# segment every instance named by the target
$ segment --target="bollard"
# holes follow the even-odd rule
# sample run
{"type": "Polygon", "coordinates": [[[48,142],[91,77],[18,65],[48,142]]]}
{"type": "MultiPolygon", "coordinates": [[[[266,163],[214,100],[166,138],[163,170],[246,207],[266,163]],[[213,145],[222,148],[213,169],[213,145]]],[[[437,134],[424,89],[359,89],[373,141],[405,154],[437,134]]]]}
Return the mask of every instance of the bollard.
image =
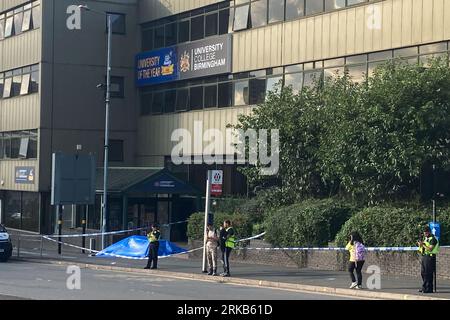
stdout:
{"type": "Polygon", "coordinates": [[[18,239],[17,254],[18,259],[20,256],[20,234],[18,234],[18,239]]]}
{"type": "Polygon", "coordinates": [[[90,241],[90,252],[92,255],[93,250],[96,250],[96,240],[93,238],[91,238],[90,241]]]}
{"type": "Polygon", "coordinates": [[[40,256],[42,259],[43,255],[43,236],[41,236],[40,252],[40,256]]]}

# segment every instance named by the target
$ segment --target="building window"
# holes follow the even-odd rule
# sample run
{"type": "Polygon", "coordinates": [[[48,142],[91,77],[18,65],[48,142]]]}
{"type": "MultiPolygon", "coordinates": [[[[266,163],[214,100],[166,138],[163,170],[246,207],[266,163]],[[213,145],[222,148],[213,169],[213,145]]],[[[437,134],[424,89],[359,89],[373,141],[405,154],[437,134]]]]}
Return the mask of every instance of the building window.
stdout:
{"type": "Polygon", "coordinates": [[[248,100],[250,104],[258,104],[263,102],[264,101],[266,85],[265,70],[259,70],[261,71],[252,72],[249,76],[259,77],[261,78],[251,79],[249,81],[249,98],[248,100]]]}
{"type": "Polygon", "coordinates": [[[35,65],[31,66],[31,86],[30,93],[37,93],[39,90],[39,80],[40,82],[39,75],[39,65],[35,65]]]}
{"type": "Polygon", "coordinates": [[[221,10],[219,13],[219,33],[220,35],[229,33],[230,9],[225,9],[227,10],[221,10]]]}
{"type": "Polygon", "coordinates": [[[306,0],[286,0],[285,6],[286,5],[285,11],[286,13],[286,20],[292,20],[304,16],[304,1],[306,0]]]}
{"type": "Polygon", "coordinates": [[[235,106],[246,105],[250,104],[249,103],[249,83],[248,79],[243,81],[239,81],[234,83],[234,92],[233,97],[234,95],[234,101],[233,101],[235,106]]]}
{"type": "Polygon", "coordinates": [[[9,78],[5,78],[4,82],[3,97],[4,98],[9,98],[11,97],[12,81],[12,77],[7,77],[9,78]]]}
{"type": "Polygon", "coordinates": [[[208,85],[210,86],[205,86],[204,91],[204,107],[207,108],[212,108],[217,107],[217,85],[208,85]]]}
{"type": "Polygon", "coordinates": [[[123,162],[124,160],[124,141],[122,140],[109,140],[109,154],[108,154],[110,162],[123,162]]]}
{"type": "Polygon", "coordinates": [[[181,89],[177,89],[176,104],[176,111],[184,111],[188,110],[189,100],[189,91],[187,88],[183,88],[181,89]]]}
{"type": "Polygon", "coordinates": [[[363,3],[369,1],[367,0],[347,0],[347,5],[349,6],[358,4],[363,3]]]}
{"type": "Polygon", "coordinates": [[[165,45],[166,47],[174,45],[177,43],[177,23],[170,23],[165,26],[165,45]]]}
{"type": "Polygon", "coordinates": [[[176,92],[178,92],[174,89],[170,90],[165,92],[165,102],[164,109],[164,113],[171,113],[175,112],[176,96],[176,92]]]}
{"type": "Polygon", "coordinates": [[[331,11],[340,9],[345,7],[346,5],[346,0],[325,0],[325,11],[331,11]]]}
{"type": "Polygon", "coordinates": [[[40,1],[35,1],[33,5],[32,12],[32,21],[33,29],[35,29],[40,28],[41,24],[41,8],[39,2],[40,1]]]}
{"type": "Polygon", "coordinates": [[[205,25],[205,37],[216,35],[218,34],[218,25],[219,17],[218,13],[213,13],[206,16],[205,25]]]}
{"type": "Polygon", "coordinates": [[[154,114],[160,114],[163,112],[165,100],[164,92],[162,91],[158,92],[155,92],[153,95],[152,103],[151,108],[151,113],[154,114]]]}
{"type": "Polygon", "coordinates": [[[10,15],[7,14],[6,17],[5,26],[4,37],[7,38],[12,36],[13,34],[14,36],[14,17],[12,11],[10,15]]]}
{"type": "Polygon", "coordinates": [[[267,24],[267,0],[259,0],[251,3],[251,19],[250,26],[253,28],[263,26],[267,24]]]}
{"type": "Polygon", "coordinates": [[[249,11],[250,5],[243,5],[245,6],[236,7],[235,10],[234,19],[233,30],[236,31],[243,30],[248,28],[249,16],[249,11]]]}
{"type": "Polygon", "coordinates": [[[265,97],[267,97],[269,92],[274,92],[277,90],[281,89],[282,83],[282,76],[278,76],[274,77],[269,77],[266,82],[266,86],[265,97]]]}
{"type": "Polygon", "coordinates": [[[40,1],[38,0],[16,8],[6,12],[0,14],[0,40],[14,36],[40,27],[40,1]]]}
{"type": "Polygon", "coordinates": [[[165,43],[165,31],[164,26],[162,26],[155,29],[154,30],[154,47],[155,49],[159,48],[164,47],[165,43]]]}
{"type": "Polygon", "coordinates": [[[178,24],[178,41],[179,43],[188,42],[190,39],[190,20],[183,20],[185,21],[180,21],[178,24]]]}
{"type": "MultiPolygon", "coordinates": [[[[111,18],[112,28],[112,33],[115,34],[119,34],[123,35],[126,34],[126,18],[125,14],[119,13],[114,13],[108,12],[108,14],[111,18]]],[[[108,19],[106,19],[106,31],[108,28],[108,19]]]]}
{"type": "Polygon", "coordinates": [[[191,19],[191,41],[199,40],[200,39],[204,38],[205,35],[204,30],[205,32],[204,20],[204,16],[199,16],[191,19]]]}
{"type": "Polygon", "coordinates": [[[301,91],[303,84],[303,73],[294,73],[292,74],[286,74],[285,76],[284,85],[287,87],[291,87],[293,94],[297,94],[301,91]]]}
{"type": "Polygon", "coordinates": [[[218,107],[228,107],[232,105],[232,83],[230,82],[227,82],[223,83],[219,83],[218,86],[218,107]]]}
{"type": "Polygon", "coordinates": [[[0,159],[17,159],[21,158],[32,159],[37,159],[37,130],[26,130],[24,131],[6,132],[0,133],[0,159]]]}
{"type": "Polygon", "coordinates": [[[2,73],[0,73],[0,98],[9,98],[17,96],[30,94],[33,93],[38,92],[39,86],[38,84],[39,80],[39,65],[35,65],[31,66],[25,67],[2,73]]]}
{"type": "Polygon", "coordinates": [[[152,97],[153,97],[152,93],[142,93],[141,96],[141,115],[143,116],[148,115],[151,113],[152,97]]]}
{"type": "Polygon", "coordinates": [[[199,110],[203,109],[203,99],[204,97],[203,86],[197,86],[195,87],[191,87],[190,90],[190,110],[199,110]]]}
{"type": "Polygon", "coordinates": [[[306,15],[311,15],[319,13],[324,11],[324,4],[323,0],[306,0],[306,4],[305,11],[306,15]]]}
{"type": "Polygon", "coordinates": [[[3,40],[4,39],[5,29],[5,16],[4,14],[0,14],[0,40],[3,40]]]}
{"type": "Polygon", "coordinates": [[[24,7],[24,9],[23,18],[21,30],[23,32],[25,32],[31,29],[31,14],[32,16],[31,4],[29,4],[24,7]]]}
{"type": "Polygon", "coordinates": [[[31,75],[29,72],[28,74],[24,74],[22,80],[20,92],[20,95],[24,95],[29,94],[30,90],[31,75]]]}
{"type": "Polygon", "coordinates": [[[23,17],[23,7],[17,8],[19,9],[14,10],[14,34],[17,35],[21,34],[22,33],[23,17]]]}
{"type": "Polygon", "coordinates": [[[148,51],[153,49],[153,29],[142,30],[142,50],[144,51],[148,51]]]}
{"type": "Polygon", "coordinates": [[[268,21],[269,23],[273,23],[277,22],[284,21],[285,7],[285,0],[269,0],[268,5],[268,21]]]}
{"type": "Polygon", "coordinates": [[[22,73],[20,69],[17,69],[13,71],[13,79],[11,92],[11,96],[18,96],[20,95],[22,79],[22,73]]]}

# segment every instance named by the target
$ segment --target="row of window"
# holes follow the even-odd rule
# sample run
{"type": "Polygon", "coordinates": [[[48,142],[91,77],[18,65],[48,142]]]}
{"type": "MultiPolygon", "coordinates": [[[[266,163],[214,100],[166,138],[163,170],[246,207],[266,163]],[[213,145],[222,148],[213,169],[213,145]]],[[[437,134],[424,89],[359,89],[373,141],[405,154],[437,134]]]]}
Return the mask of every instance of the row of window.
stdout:
{"type": "Polygon", "coordinates": [[[291,86],[295,94],[304,87],[311,86],[318,80],[339,76],[347,72],[354,82],[359,82],[363,81],[374,72],[375,68],[386,61],[395,58],[400,58],[412,63],[421,63],[426,64],[430,58],[447,55],[449,50],[447,41],[428,45],[418,46],[339,58],[305,63],[276,68],[267,69],[222,76],[193,81],[185,81],[149,87],[141,90],[141,115],[168,113],[222,107],[249,105],[263,103],[269,91],[273,91],[276,85],[291,86]]]}
{"type": "Polygon", "coordinates": [[[191,41],[199,40],[208,37],[246,29],[260,27],[272,23],[291,20],[318,13],[331,11],[375,0],[251,0],[237,0],[224,2],[152,22],[142,25],[142,49],[146,51],[191,41]]]}
{"type": "Polygon", "coordinates": [[[235,31],[263,26],[267,24],[296,19],[306,16],[332,11],[359,4],[377,0],[235,0],[236,5],[235,9],[233,29],[235,31]]]}
{"type": "Polygon", "coordinates": [[[4,12],[0,13],[0,40],[14,36],[35,29],[39,28],[41,24],[41,13],[40,0],[36,0],[38,1],[33,1],[9,11],[4,12]]]}
{"type": "Polygon", "coordinates": [[[36,65],[28,66],[0,73],[0,99],[5,99],[17,96],[20,96],[38,92],[39,90],[39,66],[37,63],[36,65]]]}
{"type": "Polygon", "coordinates": [[[0,133],[0,159],[37,159],[37,139],[38,137],[37,130],[23,130],[25,131],[4,132],[0,133]]]}

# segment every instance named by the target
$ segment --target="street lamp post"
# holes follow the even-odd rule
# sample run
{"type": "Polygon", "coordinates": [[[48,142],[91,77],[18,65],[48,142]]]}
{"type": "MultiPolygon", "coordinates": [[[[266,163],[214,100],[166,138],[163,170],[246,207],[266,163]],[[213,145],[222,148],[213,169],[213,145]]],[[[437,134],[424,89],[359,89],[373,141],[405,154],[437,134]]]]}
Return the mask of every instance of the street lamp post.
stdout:
{"type": "Polygon", "coordinates": [[[82,9],[106,16],[107,18],[107,27],[108,31],[107,40],[107,63],[106,86],[105,111],[105,128],[104,151],[104,166],[103,189],[102,212],[102,249],[106,248],[105,247],[105,234],[107,231],[108,212],[107,208],[108,198],[107,192],[108,178],[109,145],[109,129],[110,107],[110,95],[111,73],[111,50],[112,28],[112,22],[111,15],[106,12],[99,11],[91,9],[86,5],[79,5],[78,7],[82,9]]]}

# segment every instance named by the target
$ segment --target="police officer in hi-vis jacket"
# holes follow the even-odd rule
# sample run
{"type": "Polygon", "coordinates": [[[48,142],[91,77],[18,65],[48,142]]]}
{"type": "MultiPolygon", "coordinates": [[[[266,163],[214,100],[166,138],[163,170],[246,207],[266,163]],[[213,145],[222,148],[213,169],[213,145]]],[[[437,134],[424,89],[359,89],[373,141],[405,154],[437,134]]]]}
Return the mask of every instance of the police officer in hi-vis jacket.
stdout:
{"type": "Polygon", "coordinates": [[[160,230],[159,232],[159,227],[156,223],[152,225],[152,231],[146,235],[149,241],[149,248],[148,261],[147,266],[143,269],[157,269],[158,256],[159,242],[161,235],[160,230]]]}
{"type": "Polygon", "coordinates": [[[419,290],[419,292],[426,293],[433,293],[433,276],[436,269],[436,256],[439,252],[439,242],[437,238],[432,234],[429,226],[424,227],[424,237],[422,241],[418,241],[419,253],[422,257],[421,266],[421,275],[423,280],[422,289],[419,290]]]}

